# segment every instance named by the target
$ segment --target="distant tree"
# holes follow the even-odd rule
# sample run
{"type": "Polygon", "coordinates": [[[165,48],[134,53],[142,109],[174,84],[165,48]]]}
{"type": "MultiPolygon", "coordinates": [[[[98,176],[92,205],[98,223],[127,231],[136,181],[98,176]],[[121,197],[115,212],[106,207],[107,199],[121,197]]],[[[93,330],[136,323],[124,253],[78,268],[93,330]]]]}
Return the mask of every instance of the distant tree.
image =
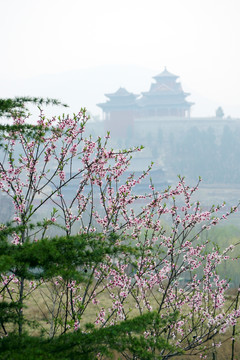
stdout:
{"type": "Polygon", "coordinates": [[[216,117],[221,118],[225,117],[224,116],[224,113],[222,107],[218,107],[216,111],[216,117]]]}

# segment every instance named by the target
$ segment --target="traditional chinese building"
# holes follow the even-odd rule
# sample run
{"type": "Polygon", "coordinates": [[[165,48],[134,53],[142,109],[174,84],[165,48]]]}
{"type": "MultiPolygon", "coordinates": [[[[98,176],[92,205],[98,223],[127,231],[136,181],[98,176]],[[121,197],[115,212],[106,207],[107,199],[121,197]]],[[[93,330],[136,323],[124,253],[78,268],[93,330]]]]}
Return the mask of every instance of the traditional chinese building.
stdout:
{"type": "Polygon", "coordinates": [[[145,117],[143,118],[154,117],[189,117],[190,115],[190,109],[193,103],[186,101],[186,97],[190,95],[190,94],[183,91],[182,87],[180,82],[177,82],[178,76],[171,74],[165,67],[165,70],[159,74],[153,77],[156,82],[152,84],[149,91],[142,93],[142,97],[138,100],[139,110],[139,117],[145,117]]]}
{"type": "Polygon", "coordinates": [[[109,99],[104,103],[97,104],[103,111],[103,117],[105,129],[110,131],[113,137],[130,137],[134,132],[134,125],[136,126],[139,120],[146,121],[146,127],[152,120],[159,121],[164,118],[169,119],[190,118],[190,109],[193,103],[187,101],[186,98],[190,94],[183,91],[181,83],[177,81],[179,77],[171,73],[165,68],[163,72],[153,77],[156,82],[151,84],[150,90],[148,92],[144,92],[139,96],[129,92],[125,89],[121,87],[114,93],[104,95],[109,99]]]}
{"type": "Polygon", "coordinates": [[[139,96],[129,92],[125,89],[120,87],[115,93],[105,94],[108,99],[107,103],[101,103],[97,105],[102,108],[104,116],[103,118],[105,122],[105,130],[110,131],[111,135],[119,137],[133,134],[134,124],[134,119],[136,118],[138,105],[136,99],[139,96]]]}
{"type": "MultiPolygon", "coordinates": [[[[240,118],[225,117],[221,106],[212,115],[204,117],[193,117],[189,115],[193,103],[187,100],[189,93],[183,91],[180,81],[178,76],[171,73],[165,68],[161,73],[153,77],[154,80],[150,86],[149,91],[143,92],[138,96],[122,88],[111,94],[106,94],[108,100],[104,103],[98,105],[103,111],[104,121],[99,123],[105,130],[110,130],[113,137],[113,147],[118,148],[136,146],[140,144],[144,145],[144,151],[133,154],[134,160],[129,168],[125,173],[123,180],[133,173],[138,176],[147,169],[152,160],[154,164],[151,174],[153,183],[158,189],[162,189],[175,182],[177,173],[186,175],[194,184],[199,175],[203,176],[205,184],[210,184],[208,197],[212,197],[212,184],[218,184],[219,189],[230,184],[239,184],[240,175],[236,172],[238,157],[237,139],[240,133],[240,118]],[[236,146],[233,167],[229,166],[228,151],[230,145],[236,146]],[[222,171],[224,165],[227,171],[222,171]]],[[[140,193],[148,192],[148,180],[141,180],[140,193]]]]}

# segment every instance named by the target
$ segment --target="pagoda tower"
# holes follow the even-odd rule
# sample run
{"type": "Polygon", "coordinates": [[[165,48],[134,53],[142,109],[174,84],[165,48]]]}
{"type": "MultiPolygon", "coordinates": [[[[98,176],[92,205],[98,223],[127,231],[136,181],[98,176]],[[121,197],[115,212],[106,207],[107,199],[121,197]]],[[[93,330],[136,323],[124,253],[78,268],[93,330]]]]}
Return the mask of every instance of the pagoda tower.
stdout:
{"type": "Polygon", "coordinates": [[[129,92],[124,88],[120,87],[115,93],[105,94],[108,99],[106,103],[96,104],[103,110],[105,125],[105,131],[110,131],[111,135],[115,137],[123,137],[132,136],[134,129],[134,120],[138,106],[136,99],[139,96],[129,92]]]}
{"type": "Polygon", "coordinates": [[[156,82],[152,84],[149,91],[142,93],[142,97],[138,100],[139,110],[139,116],[144,118],[155,117],[190,117],[190,109],[193,103],[186,101],[186,97],[190,95],[190,93],[185,93],[182,88],[181,83],[176,81],[179,77],[169,72],[165,67],[164,71],[157,75],[153,77],[156,82]]]}

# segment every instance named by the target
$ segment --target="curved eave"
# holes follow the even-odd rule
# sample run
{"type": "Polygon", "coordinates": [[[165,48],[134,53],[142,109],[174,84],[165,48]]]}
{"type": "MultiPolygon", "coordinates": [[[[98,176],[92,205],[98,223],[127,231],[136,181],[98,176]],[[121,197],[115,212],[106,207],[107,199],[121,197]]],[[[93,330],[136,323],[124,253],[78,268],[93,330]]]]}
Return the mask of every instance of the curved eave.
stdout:
{"type": "Polygon", "coordinates": [[[100,103],[95,105],[97,105],[97,106],[103,109],[104,108],[106,104],[104,103],[100,103]]]}
{"type": "Polygon", "coordinates": [[[166,65],[164,69],[164,70],[159,74],[154,77],[155,78],[171,78],[171,79],[175,78],[175,79],[179,77],[179,76],[176,75],[171,73],[168,71],[166,65]]]}
{"type": "Polygon", "coordinates": [[[164,92],[144,92],[143,91],[142,96],[150,97],[154,97],[157,96],[155,97],[168,96],[178,96],[180,95],[187,96],[191,94],[187,94],[181,91],[177,91],[173,90],[172,91],[164,92]]]}
{"type": "Polygon", "coordinates": [[[158,80],[158,79],[163,80],[164,78],[164,80],[168,79],[171,80],[169,79],[174,80],[176,80],[180,77],[176,75],[162,75],[160,74],[155,76],[154,75],[153,79],[158,80]]]}
{"type": "Polygon", "coordinates": [[[108,98],[110,99],[115,98],[120,98],[118,99],[130,97],[135,98],[139,96],[139,95],[132,93],[128,92],[125,88],[121,88],[121,86],[115,93],[103,94],[108,98]]]}
{"type": "Polygon", "coordinates": [[[135,99],[140,95],[135,94],[121,95],[122,96],[115,94],[104,94],[105,96],[111,100],[111,99],[115,99],[119,98],[117,99],[128,98],[128,97],[131,98],[135,99]]]}
{"type": "Polygon", "coordinates": [[[162,103],[163,104],[155,103],[143,104],[139,103],[139,107],[140,109],[149,108],[170,108],[168,107],[177,108],[190,108],[195,103],[185,102],[183,103],[168,103],[170,104],[162,103]]]}
{"type": "Polygon", "coordinates": [[[96,105],[101,108],[102,108],[103,111],[108,111],[113,110],[111,111],[118,110],[123,111],[127,109],[135,109],[139,108],[139,105],[135,103],[129,104],[115,104],[105,103],[101,103],[96,105]]]}

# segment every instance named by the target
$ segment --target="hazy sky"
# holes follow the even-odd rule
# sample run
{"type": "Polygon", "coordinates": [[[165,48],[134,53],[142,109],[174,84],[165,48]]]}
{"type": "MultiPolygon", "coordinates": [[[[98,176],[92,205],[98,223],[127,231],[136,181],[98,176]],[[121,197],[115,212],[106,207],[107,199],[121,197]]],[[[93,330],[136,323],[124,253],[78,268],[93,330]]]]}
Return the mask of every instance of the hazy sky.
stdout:
{"type": "MultiPolygon", "coordinates": [[[[235,116],[240,116],[240,97],[239,93],[240,81],[240,0],[103,0],[0,0],[1,55],[0,60],[0,96],[14,96],[14,86],[19,87],[19,82],[23,83],[30,78],[37,79],[48,74],[57,74],[72,70],[89,70],[108,65],[126,68],[127,65],[152,70],[152,76],[162,71],[166,65],[168,70],[180,76],[184,90],[194,92],[232,111],[235,116]]],[[[128,86],[129,91],[135,90],[134,84],[124,82],[124,76],[120,86],[128,86]]],[[[139,91],[145,91],[150,87],[151,76],[147,84],[144,78],[145,88],[139,91]]],[[[109,88],[102,82],[101,92],[109,92],[109,88]]],[[[102,100],[93,98],[92,101],[96,103],[102,100]]],[[[92,78],[90,86],[96,87],[92,78]]],[[[111,72],[111,77],[116,76],[111,72]]]]}

